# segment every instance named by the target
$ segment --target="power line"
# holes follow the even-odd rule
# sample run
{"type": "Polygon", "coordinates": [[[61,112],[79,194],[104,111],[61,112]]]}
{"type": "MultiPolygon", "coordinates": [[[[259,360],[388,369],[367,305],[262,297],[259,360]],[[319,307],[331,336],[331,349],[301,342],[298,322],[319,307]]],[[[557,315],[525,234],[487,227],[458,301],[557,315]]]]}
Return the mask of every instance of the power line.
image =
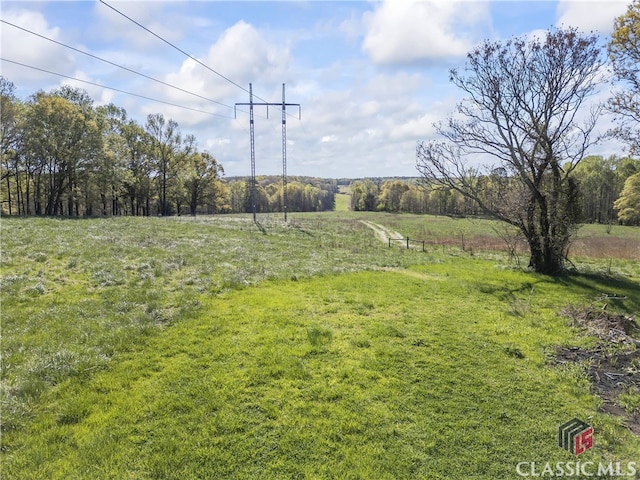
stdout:
{"type": "Polygon", "coordinates": [[[140,23],[109,4],[103,0],[98,1],[127,19],[160,40],[183,54],[189,58],[213,73],[223,79],[247,93],[264,102],[267,102],[260,97],[252,94],[249,90],[212,68],[202,62],[182,49],[151,30],[140,23]]]}
{"type": "Polygon", "coordinates": [[[145,74],[115,63],[85,51],[76,48],[32,31],[4,20],[0,19],[1,22],[8,25],[64,47],[98,60],[148,79],[161,84],[208,101],[225,107],[230,109],[234,109],[234,107],[189,91],[177,86],[168,83],[145,74]]]}
{"type": "Polygon", "coordinates": [[[245,88],[203,63],[199,60],[169,41],[165,39],[161,36],[155,33],[143,25],[109,4],[103,0],[98,0],[103,4],[117,13],[126,18],[130,21],[154,36],[165,43],[182,53],[189,58],[195,61],[199,64],[225,80],[248,93],[250,93],[245,88]]]}
{"type": "Polygon", "coordinates": [[[107,86],[86,80],[81,79],[74,77],[40,68],[0,57],[0,60],[27,68],[54,75],[80,82],[106,89],[133,96],[147,100],[172,106],[179,108],[188,110],[209,115],[229,119],[233,119],[231,117],[211,112],[201,110],[161,100],[130,92],[116,88],[107,86]]]}
{"type": "Polygon", "coordinates": [[[251,197],[254,222],[257,222],[257,212],[256,203],[257,203],[256,190],[255,157],[254,106],[266,106],[268,112],[268,106],[281,106],[282,118],[282,150],[283,172],[282,176],[283,182],[283,201],[284,221],[287,222],[287,177],[286,142],[286,106],[297,106],[299,111],[299,119],[301,115],[301,107],[298,103],[285,103],[285,83],[282,84],[282,103],[266,102],[257,103],[253,101],[252,85],[250,82],[249,87],[249,93],[250,99],[249,103],[236,103],[235,105],[242,105],[249,106],[250,124],[250,145],[251,167],[251,197]]]}

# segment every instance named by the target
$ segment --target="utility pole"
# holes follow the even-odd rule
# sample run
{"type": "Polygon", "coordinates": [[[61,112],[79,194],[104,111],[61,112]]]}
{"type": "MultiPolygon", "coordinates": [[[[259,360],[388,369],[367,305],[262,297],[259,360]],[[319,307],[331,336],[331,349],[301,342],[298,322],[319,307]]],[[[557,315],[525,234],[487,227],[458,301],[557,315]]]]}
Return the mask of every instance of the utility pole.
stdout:
{"type": "Polygon", "coordinates": [[[283,188],[283,202],[284,222],[287,223],[287,211],[288,205],[287,198],[287,175],[286,152],[286,113],[285,92],[285,85],[283,82],[282,87],[282,158],[283,172],[282,176],[283,188]]]}
{"type": "MultiPolygon", "coordinates": [[[[283,201],[284,221],[287,222],[287,177],[286,154],[286,106],[297,106],[299,110],[298,118],[301,119],[301,109],[300,104],[286,103],[285,98],[285,83],[282,84],[282,103],[261,102],[257,103],[253,101],[252,85],[250,82],[249,87],[250,103],[235,103],[235,107],[240,106],[249,106],[250,124],[251,167],[251,197],[254,223],[257,223],[257,211],[256,206],[257,202],[256,189],[255,166],[255,148],[254,119],[253,106],[267,106],[267,119],[268,117],[268,106],[277,106],[281,108],[282,112],[282,148],[283,170],[283,201]]],[[[236,113],[234,108],[234,114],[236,113]]]]}

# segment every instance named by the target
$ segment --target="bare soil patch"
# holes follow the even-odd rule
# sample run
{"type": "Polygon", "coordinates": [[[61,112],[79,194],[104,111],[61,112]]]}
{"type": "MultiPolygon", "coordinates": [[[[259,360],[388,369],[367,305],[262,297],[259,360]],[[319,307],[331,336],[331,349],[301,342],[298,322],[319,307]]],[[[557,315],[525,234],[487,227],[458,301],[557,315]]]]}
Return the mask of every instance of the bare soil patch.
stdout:
{"type": "Polygon", "coordinates": [[[588,363],[588,376],[594,392],[603,400],[601,411],[622,417],[625,425],[636,435],[640,435],[640,411],[626,411],[619,400],[620,395],[631,391],[640,392],[640,329],[634,317],[618,314],[610,314],[606,310],[598,311],[586,309],[577,309],[572,307],[565,309],[562,313],[570,318],[574,325],[599,338],[597,345],[590,349],[575,347],[558,347],[553,360],[555,364],[582,362],[588,363]]]}

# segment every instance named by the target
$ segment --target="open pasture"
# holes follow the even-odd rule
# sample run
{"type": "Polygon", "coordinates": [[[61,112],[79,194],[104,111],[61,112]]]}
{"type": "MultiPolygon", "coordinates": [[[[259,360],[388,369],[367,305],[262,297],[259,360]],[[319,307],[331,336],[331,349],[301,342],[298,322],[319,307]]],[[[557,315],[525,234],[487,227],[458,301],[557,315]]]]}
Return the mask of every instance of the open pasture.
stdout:
{"type": "MultiPolygon", "coordinates": [[[[595,340],[572,326],[559,312],[568,305],[612,309],[629,315],[640,311],[640,263],[637,257],[586,254],[573,260],[586,274],[549,278],[517,270],[504,253],[456,244],[456,233],[464,229],[467,240],[492,233],[485,221],[404,215],[341,213],[292,214],[287,226],[276,216],[264,216],[256,227],[249,216],[186,218],[2,219],[2,478],[515,478],[517,462],[567,462],[576,458],[556,445],[557,425],[576,416],[595,427],[595,446],[580,461],[637,461],[640,439],[623,426],[624,419],[599,412],[600,399],[590,392],[584,364],[550,365],[556,346],[589,347],[595,340]],[[412,237],[434,239],[427,253],[386,247],[359,219],[375,222],[412,237]]],[[[584,238],[620,238],[638,247],[637,230],[586,228],[584,238]]],[[[640,394],[628,391],[625,406],[633,411],[640,394]]]]}

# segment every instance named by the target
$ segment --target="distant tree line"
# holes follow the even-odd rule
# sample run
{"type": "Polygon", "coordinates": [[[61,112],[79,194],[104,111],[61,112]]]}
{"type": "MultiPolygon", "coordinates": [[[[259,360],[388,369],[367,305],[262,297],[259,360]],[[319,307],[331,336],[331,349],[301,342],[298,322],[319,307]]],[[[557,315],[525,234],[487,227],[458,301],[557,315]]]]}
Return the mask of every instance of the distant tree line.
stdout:
{"type": "MultiPolygon", "coordinates": [[[[292,212],[309,211],[307,212],[334,210],[335,205],[335,196],[338,191],[338,184],[336,180],[307,177],[289,176],[287,183],[287,211],[292,212]]],[[[283,185],[282,178],[277,176],[258,176],[256,180],[256,211],[260,213],[283,212],[283,185]]],[[[251,183],[249,179],[243,178],[229,179],[228,186],[229,190],[229,200],[230,212],[234,213],[253,212],[253,207],[251,201],[251,183]]]]}
{"type": "MultiPolygon", "coordinates": [[[[640,164],[640,160],[628,158],[590,156],[583,159],[572,174],[578,188],[576,207],[581,221],[588,223],[622,223],[636,225],[640,223],[640,184],[640,164]]],[[[427,185],[417,179],[361,179],[351,183],[351,209],[358,211],[379,211],[458,216],[470,216],[482,214],[482,210],[477,203],[453,189],[435,185],[427,185]]],[[[512,180],[497,171],[490,175],[481,178],[485,202],[491,206],[492,201],[491,197],[496,191],[508,188],[512,180]]]]}
{"type": "MultiPolygon", "coordinates": [[[[159,114],[150,114],[143,125],[128,117],[125,110],[112,104],[96,107],[91,97],[83,90],[65,86],[50,92],[38,91],[23,102],[15,96],[15,86],[7,79],[0,77],[0,143],[2,155],[0,166],[0,198],[2,215],[86,216],[127,215],[139,216],[208,213],[252,212],[250,183],[245,179],[223,180],[224,168],[210,152],[200,150],[194,136],[181,134],[178,123],[159,114]]],[[[333,209],[338,187],[336,181],[291,176],[287,189],[288,211],[316,211],[333,209]]],[[[282,179],[278,177],[260,177],[257,186],[257,209],[261,212],[283,211],[282,179]]]]}
{"type": "MultiPolygon", "coordinates": [[[[24,102],[15,97],[14,84],[0,76],[0,140],[2,155],[0,167],[0,189],[2,213],[12,215],[54,215],[77,216],[113,215],[156,215],[252,212],[250,181],[246,178],[223,178],[223,167],[209,151],[199,151],[195,137],[182,134],[177,123],[158,114],[150,114],[143,125],[129,118],[125,110],[112,104],[96,107],[85,91],[66,86],[49,92],[38,91],[24,102]]],[[[339,186],[351,183],[351,209],[358,211],[381,211],[444,215],[476,215],[482,213],[477,203],[453,189],[435,185],[426,186],[411,178],[348,180],[290,176],[288,180],[287,193],[288,212],[333,210],[339,186]]],[[[578,207],[582,222],[640,224],[640,159],[592,156],[584,158],[572,173],[578,187],[578,207]]],[[[257,177],[256,210],[262,213],[283,211],[283,184],[280,176],[257,177]]],[[[487,204],[491,203],[490,195],[508,186],[510,179],[498,171],[482,178],[487,204]]]]}

